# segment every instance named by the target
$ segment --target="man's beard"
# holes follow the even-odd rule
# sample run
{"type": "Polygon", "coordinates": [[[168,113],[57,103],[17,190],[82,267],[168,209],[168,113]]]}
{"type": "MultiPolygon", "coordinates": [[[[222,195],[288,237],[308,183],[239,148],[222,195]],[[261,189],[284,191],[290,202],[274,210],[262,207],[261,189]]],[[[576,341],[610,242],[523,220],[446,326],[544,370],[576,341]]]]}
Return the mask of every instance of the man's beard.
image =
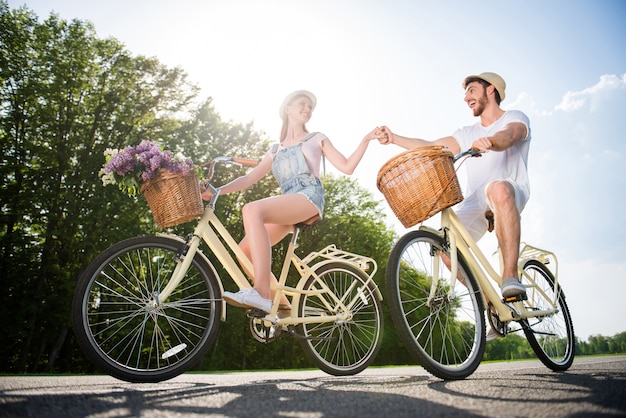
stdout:
{"type": "Polygon", "coordinates": [[[481,116],[488,102],[488,99],[486,93],[481,97],[482,98],[477,99],[477,104],[473,109],[473,113],[475,117],[481,116]]]}

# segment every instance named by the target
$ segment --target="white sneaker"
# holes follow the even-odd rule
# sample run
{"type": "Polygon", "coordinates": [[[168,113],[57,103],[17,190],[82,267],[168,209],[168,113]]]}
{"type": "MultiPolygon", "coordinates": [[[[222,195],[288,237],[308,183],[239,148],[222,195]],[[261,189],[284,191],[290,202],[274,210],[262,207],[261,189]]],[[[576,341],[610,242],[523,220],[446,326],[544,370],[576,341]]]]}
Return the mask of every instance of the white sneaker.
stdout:
{"type": "Polygon", "coordinates": [[[487,326],[486,341],[487,342],[489,342],[503,337],[502,335],[497,332],[489,325],[487,326]]]}
{"type": "Polygon", "coordinates": [[[248,308],[257,308],[266,312],[271,312],[272,301],[261,297],[257,291],[253,288],[245,288],[236,293],[228,292],[223,292],[223,299],[228,303],[234,306],[248,308]]]}

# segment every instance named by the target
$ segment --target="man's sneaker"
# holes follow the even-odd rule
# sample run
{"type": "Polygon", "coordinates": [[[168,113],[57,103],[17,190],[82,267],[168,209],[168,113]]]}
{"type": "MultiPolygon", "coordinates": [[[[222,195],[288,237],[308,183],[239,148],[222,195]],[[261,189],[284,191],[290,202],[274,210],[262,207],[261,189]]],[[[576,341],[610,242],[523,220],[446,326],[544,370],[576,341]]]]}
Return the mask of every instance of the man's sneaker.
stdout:
{"type": "Polygon", "coordinates": [[[523,284],[519,283],[521,282],[515,278],[507,278],[502,281],[501,293],[504,298],[513,297],[525,293],[526,289],[523,284]]]}
{"type": "Polygon", "coordinates": [[[228,292],[223,292],[223,299],[228,303],[234,306],[249,308],[257,308],[266,312],[271,312],[272,301],[261,297],[257,291],[253,288],[245,288],[236,293],[228,292]]]}

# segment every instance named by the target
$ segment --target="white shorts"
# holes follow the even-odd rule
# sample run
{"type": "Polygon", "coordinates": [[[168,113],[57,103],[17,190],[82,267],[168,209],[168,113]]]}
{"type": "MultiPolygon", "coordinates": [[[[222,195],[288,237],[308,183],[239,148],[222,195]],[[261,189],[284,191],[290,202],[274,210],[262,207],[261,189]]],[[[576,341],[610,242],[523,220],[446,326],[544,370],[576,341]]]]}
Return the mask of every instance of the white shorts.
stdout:
{"type": "MultiPolygon", "coordinates": [[[[454,211],[462,223],[476,242],[485,234],[488,229],[488,222],[485,216],[486,211],[491,210],[486,197],[484,189],[468,195],[464,200],[454,207],[454,211]]],[[[503,179],[514,187],[515,195],[515,203],[519,213],[523,210],[528,200],[517,184],[510,180],[503,179]]]]}

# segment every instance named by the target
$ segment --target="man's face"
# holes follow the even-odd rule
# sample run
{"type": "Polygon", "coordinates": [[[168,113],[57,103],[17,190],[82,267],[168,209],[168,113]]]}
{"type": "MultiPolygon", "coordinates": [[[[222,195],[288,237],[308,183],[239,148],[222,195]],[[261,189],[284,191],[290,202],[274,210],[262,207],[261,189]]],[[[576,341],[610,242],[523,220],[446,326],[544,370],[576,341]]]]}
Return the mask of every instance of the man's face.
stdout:
{"type": "Polygon", "coordinates": [[[464,99],[472,111],[474,116],[480,116],[486,107],[488,102],[488,100],[485,87],[478,82],[475,81],[470,83],[466,86],[465,97],[464,99]]]}

